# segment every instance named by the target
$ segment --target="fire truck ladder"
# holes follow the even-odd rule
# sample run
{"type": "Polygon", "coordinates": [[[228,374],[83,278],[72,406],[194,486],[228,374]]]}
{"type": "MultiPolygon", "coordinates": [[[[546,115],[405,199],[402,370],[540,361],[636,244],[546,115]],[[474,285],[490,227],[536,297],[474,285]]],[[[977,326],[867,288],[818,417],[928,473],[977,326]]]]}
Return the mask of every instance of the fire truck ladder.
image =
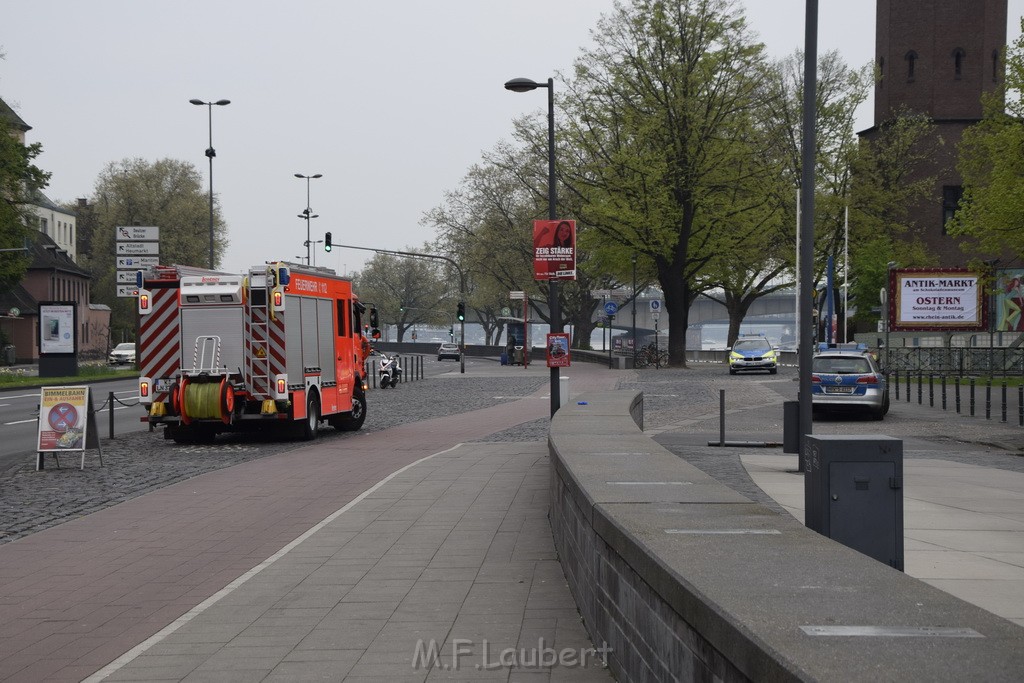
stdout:
{"type": "Polygon", "coordinates": [[[250,326],[250,333],[247,342],[250,347],[247,357],[247,371],[250,378],[249,385],[252,389],[255,399],[265,399],[269,397],[272,384],[270,373],[270,343],[268,295],[260,302],[253,301],[254,297],[250,297],[250,312],[248,319],[250,326]]]}
{"type": "Polygon", "coordinates": [[[199,374],[205,372],[211,374],[216,374],[224,371],[220,366],[221,340],[219,336],[201,336],[196,338],[194,349],[192,369],[192,374],[199,374]]]}

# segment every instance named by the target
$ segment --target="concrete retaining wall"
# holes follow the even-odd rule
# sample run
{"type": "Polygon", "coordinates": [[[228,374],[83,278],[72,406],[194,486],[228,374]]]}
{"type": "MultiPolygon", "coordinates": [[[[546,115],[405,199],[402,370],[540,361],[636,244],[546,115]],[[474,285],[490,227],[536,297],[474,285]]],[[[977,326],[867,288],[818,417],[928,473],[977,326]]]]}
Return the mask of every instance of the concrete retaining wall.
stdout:
{"type": "Polygon", "coordinates": [[[790,516],[778,514],[752,502],[684,462],[642,434],[643,394],[624,391],[589,394],[560,409],[552,421],[548,443],[552,459],[551,520],[556,549],[586,627],[596,647],[606,642],[613,650],[609,663],[618,681],[740,681],[836,680],[853,681],[1019,680],[1024,667],[1024,629],[806,529],[790,516]],[[837,636],[836,626],[854,629],[837,636]]]}

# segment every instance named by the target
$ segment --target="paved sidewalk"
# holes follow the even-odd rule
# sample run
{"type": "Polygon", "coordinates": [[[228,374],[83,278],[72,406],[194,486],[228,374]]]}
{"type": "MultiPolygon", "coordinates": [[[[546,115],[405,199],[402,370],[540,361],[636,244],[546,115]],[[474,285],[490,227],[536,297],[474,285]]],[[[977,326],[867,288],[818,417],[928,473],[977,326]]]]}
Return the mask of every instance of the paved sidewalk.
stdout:
{"type": "Polygon", "coordinates": [[[108,677],[108,681],[422,681],[426,680],[561,681],[611,680],[585,634],[556,557],[546,516],[549,481],[548,449],[541,443],[463,445],[416,463],[314,527],[311,533],[222,590],[210,606],[197,608],[150,640],[151,645],[108,677]],[[569,666],[551,666],[557,653],[569,666]],[[572,666],[585,658],[587,667],[572,666]]]}
{"type": "MultiPolygon", "coordinates": [[[[933,452],[936,457],[904,458],[904,547],[905,572],[957,597],[1024,626],[1024,473],[942,460],[941,453],[933,452]]],[[[756,484],[802,523],[804,519],[804,483],[802,475],[794,474],[794,456],[743,454],[742,463],[756,484]]]]}
{"type": "MultiPolygon", "coordinates": [[[[547,387],[529,397],[510,397],[506,403],[460,415],[410,423],[371,434],[352,434],[352,438],[331,440],[198,476],[0,546],[0,679],[15,681],[77,681],[85,679],[166,627],[278,552],[389,475],[425,457],[512,427],[548,417],[547,387]]],[[[583,364],[572,369],[573,393],[614,387],[617,373],[583,364]]],[[[384,584],[373,587],[397,600],[405,598],[398,584],[384,584]]],[[[307,601],[334,608],[342,596],[307,596],[307,601]]],[[[436,495],[439,484],[428,482],[409,495],[436,495]]],[[[547,582],[551,563],[530,572],[532,590],[536,576],[547,582]]],[[[547,368],[505,369],[519,377],[525,372],[547,377],[547,368]]],[[[349,548],[361,562],[372,558],[355,545],[349,548]]],[[[276,572],[271,571],[248,587],[257,589],[276,572]]],[[[350,627],[334,618],[339,634],[345,635],[350,627]]],[[[545,513],[546,495],[533,501],[545,513]]],[[[486,536],[475,534],[470,545],[479,546],[486,536]]],[[[506,590],[501,597],[509,600],[515,590],[506,590]]],[[[450,488],[456,497],[463,484],[450,488]]],[[[568,590],[563,581],[559,584],[567,599],[568,590]]],[[[399,518],[393,526],[413,522],[399,518]]],[[[409,576],[388,580],[410,582],[409,576]]],[[[430,535],[438,544],[446,539],[430,535]]],[[[532,445],[543,450],[543,441],[532,445]]],[[[491,453],[489,444],[480,453],[491,453]]]]}
{"type": "MultiPolygon", "coordinates": [[[[1024,430],[1012,421],[989,420],[929,406],[926,392],[923,405],[916,402],[916,392],[907,403],[905,392],[882,422],[828,416],[813,422],[814,434],[889,435],[904,441],[904,572],[1024,627],[1024,430]]],[[[740,493],[775,510],[788,512],[802,522],[804,513],[804,480],[797,470],[797,454],[781,454],[781,448],[710,448],[707,443],[719,441],[718,410],[707,400],[699,413],[682,415],[648,432],[669,449],[740,493]]],[[[727,387],[727,441],[782,443],[782,395],[775,388],[788,386],[790,379],[746,377],[742,383],[711,376],[715,389],[727,387]]],[[[657,409],[659,399],[650,391],[644,407],[657,409]]]]}

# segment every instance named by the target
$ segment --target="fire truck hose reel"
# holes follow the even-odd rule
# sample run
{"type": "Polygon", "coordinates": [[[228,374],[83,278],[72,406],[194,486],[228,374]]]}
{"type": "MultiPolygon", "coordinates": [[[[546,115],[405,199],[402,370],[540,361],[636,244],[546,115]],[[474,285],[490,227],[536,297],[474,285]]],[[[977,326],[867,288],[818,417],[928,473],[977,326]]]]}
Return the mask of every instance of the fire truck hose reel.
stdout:
{"type": "Polygon", "coordinates": [[[213,383],[188,383],[182,389],[183,398],[182,403],[182,414],[183,420],[187,424],[194,419],[222,419],[221,404],[221,385],[213,383]]]}

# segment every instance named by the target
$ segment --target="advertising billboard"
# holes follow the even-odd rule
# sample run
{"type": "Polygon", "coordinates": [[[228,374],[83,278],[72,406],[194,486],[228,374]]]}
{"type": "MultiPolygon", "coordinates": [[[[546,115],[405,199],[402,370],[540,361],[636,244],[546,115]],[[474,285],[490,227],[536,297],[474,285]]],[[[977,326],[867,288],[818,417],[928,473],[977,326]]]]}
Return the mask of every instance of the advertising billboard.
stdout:
{"type": "Polygon", "coordinates": [[[997,273],[995,288],[995,327],[995,331],[1024,332],[1024,320],[1022,313],[1024,306],[1024,269],[1000,269],[997,273]]]}
{"type": "Polygon", "coordinates": [[[901,269],[891,271],[889,306],[890,330],[895,331],[987,331],[987,307],[985,301],[983,277],[967,269],[949,268],[945,269],[901,269]]]}
{"type": "Polygon", "coordinates": [[[41,354],[76,354],[76,304],[72,302],[39,302],[39,350],[41,354]]]}
{"type": "Polygon", "coordinates": [[[576,228],[574,220],[535,220],[534,225],[534,276],[536,280],[576,280],[576,228]]]}

